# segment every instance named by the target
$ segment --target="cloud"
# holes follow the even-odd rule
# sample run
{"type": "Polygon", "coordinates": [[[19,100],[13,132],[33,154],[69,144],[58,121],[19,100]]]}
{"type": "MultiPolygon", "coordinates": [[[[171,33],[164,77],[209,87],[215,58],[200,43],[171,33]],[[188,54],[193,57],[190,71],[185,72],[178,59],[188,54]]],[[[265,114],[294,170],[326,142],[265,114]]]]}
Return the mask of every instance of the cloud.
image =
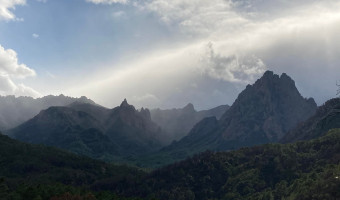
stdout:
{"type": "Polygon", "coordinates": [[[87,0],[85,1],[90,2],[96,4],[107,4],[109,5],[119,3],[124,4],[128,3],[128,0],[87,0]]]}
{"type": "MultiPolygon", "coordinates": [[[[27,0],[1,0],[0,3],[0,21],[3,20],[7,21],[10,20],[15,20],[17,19],[15,15],[15,14],[11,11],[16,9],[14,8],[19,5],[25,5],[26,1],[27,0]]],[[[19,20],[21,20],[20,18],[19,20]]]]}
{"type": "Polygon", "coordinates": [[[18,84],[13,94],[17,96],[29,96],[37,98],[37,97],[41,97],[42,95],[40,93],[33,89],[29,87],[24,85],[25,84],[18,84]]]}
{"type": "Polygon", "coordinates": [[[14,50],[10,49],[5,49],[0,44],[0,73],[3,74],[7,75],[11,77],[19,78],[23,78],[36,75],[35,70],[31,69],[24,64],[19,64],[18,61],[17,54],[14,50]]]}
{"type": "Polygon", "coordinates": [[[34,34],[33,32],[32,37],[36,39],[39,38],[39,35],[35,33],[34,34]]]}
{"type": "Polygon", "coordinates": [[[0,91],[3,92],[14,92],[15,88],[16,90],[16,85],[14,83],[9,77],[8,75],[0,75],[0,91]]]}
{"type": "MultiPolygon", "coordinates": [[[[251,83],[260,76],[267,69],[273,70],[277,73],[285,72],[292,76],[305,96],[326,96],[333,92],[326,89],[329,85],[333,86],[335,82],[334,76],[340,73],[340,61],[339,57],[340,49],[340,3],[335,0],[326,0],[322,1],[314,0],[282,0],[278,1],[264,0],[165,0],[128,1],[86,0],[91,3],[108,5],[118,3],[133,5],[127,9],[138,9],[138,12],[129,12],[124,5],[121,11],[111,14],[117,18],[124,16],[128,20],[137,20],[141,27],[148,27],[135,34],[144,36],[152,35],[149,28],[150,23],[142,20],[158,20],[156,27],[163,30],[166,35],[150,41],[158,45],[154,49],[150,49],[152,45],[137,50],[141,57],[126,56],[130,61],[113,61],[106,63],[105,69],[95,74],[91,74],[78,80],[73,80],[72,84],[66,83],[64,87],[70,95],[86,95],[107,106],[117,106],[125,96],[138,106],[157,105],[168,107],[179,105],[184,105],[190,101],[195,101],[199,103],[198,107],[230,103],[247,83],[251,83]],[[314,91],[309,92],[307,88],[318,89],[318,95],[314,91]],[[319,78],[320,74],[327,74],[326,78],[319,78]],[[143,19],[139,15],[148,17],[143,19]]],[[[130,29],[135,31],[135,24],[127,22],[124,27],[127,31],[130,26],[134,26],[130,29]]],[[[317,101],[322,104],[322,97],[317,101]]]]}
{"type": "Polygon", "coordinates": [[[0,95],[8,95],[23,96],[40,97],[42,96],[40,93],[29,87],[24,85],[25,84],[20,84],[16,85],[11,79],[8,75],[0,75],[0,95]]]}
{"type": "Polygon", "coordinates": [[[229,26],[230,29],[236,28],[244,24],[247,20],[240,16],[232,10],[232,5],[231,1],[217,0],[175,0],[171,1],[165,0],[151,0],[153,1],[148,1],[143,5],[141,5],[142,9],[150,11],[155,13],[160,16],[160,20],[165,23],[172,26],[177,26],[183,31],[192,34],[198,34],[209,35],[212,30],[217,30],[224,26],[229,26]]]}
{"type": "Polygon", "coordinates": [[[0,94],[3,95],[29,96],[36,97],[41,96],[41,94],[33,89],[21,83],[17,84],[12,80],[17,79],[21,79],[32,76],[36,75],[35,70],[31,69],[24,64],[19,64],[18,61],[17,55],[15,51],[11,49],[5,49],[0,44],[0,94]]]}
{"type": "Polygon", "coordinates": [[[219,54],[216,54],[213,48],[213,44],[211,42],[207,44],[206,54],[202,58],[201,62],[201,66],[202,72],[207,74],[213,78],[222,79],[225,81],[239,83],[251,83],[264,73],[267,69],[267,68],[262,60],[254,55],[244,55],[246,56],[239,55],[223,56],[219,54]]]}

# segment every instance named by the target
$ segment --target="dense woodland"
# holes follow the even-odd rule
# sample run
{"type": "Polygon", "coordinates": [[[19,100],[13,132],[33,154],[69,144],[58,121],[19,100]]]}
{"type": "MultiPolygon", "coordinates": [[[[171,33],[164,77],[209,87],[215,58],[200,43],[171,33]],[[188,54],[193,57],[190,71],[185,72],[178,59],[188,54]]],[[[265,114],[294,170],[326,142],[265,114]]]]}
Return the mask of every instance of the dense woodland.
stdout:
{"type": "Polygon", "coordinates": [[[139,199],[178,199],[299,199],[340,199],[340,129],[330,131],[326,136],[314,140],[292,144],[270,144],[228,152],[205,152],[188,159],[148,173],[131,167],[115,166],[83,157],[76,156],[53,148],[25,144],[1,135],[1,152],[7,152],[1,156],[1,183],[0,192],[3,199],[94,199],[139,199]]]}

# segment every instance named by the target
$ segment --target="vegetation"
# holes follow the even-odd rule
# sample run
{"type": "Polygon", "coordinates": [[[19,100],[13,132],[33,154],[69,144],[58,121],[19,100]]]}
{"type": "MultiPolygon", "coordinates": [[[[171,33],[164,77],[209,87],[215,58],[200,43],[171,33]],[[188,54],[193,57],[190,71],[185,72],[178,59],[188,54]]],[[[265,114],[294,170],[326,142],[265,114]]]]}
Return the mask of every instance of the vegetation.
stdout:
{"type": "Polygon", "coordinates": [[[155,171],[139,183],[139,190],[127,191],[127,194],[138,194],[144,197],[155,197],[161,199],[254,199],[340,199],[340,130],[333,130],[327,135],[318,139],[306,142],[300,142],[293,144],[271,144],[250,148],[244,148],[240,150],[231,152],[206,152],[186,160],[155,171]]]}
{"type": "MultiPolygon", "coordinates": [[[[126,186],[133,185],[134,181],[147,174],[140,169],[123,166],[118,166],[109,164],[82,156],[75,155],[59,149],[38,145],[33,145],[20,142],[9,138],[0,134],[0,177],[5,177],[0,182],[0,199],[23,199],[27,200],[32,199],[48,199],[52,197],[56,199],[60,199],[62,195],[70,195],[76,199],[87,199],[88,195],[92,196],[90,191],[95,191],[95,188],[99,188],[103,191],[106,189],[110,189],[112,193],[120,193],[126,186]],[[104,187],[99,187],[106,184],[108,177],[110,181],[110,186],[104,187]]],[[[104,199],[104,193],[94,193],[96,198],[99,194],[100,199],[104,199]]]]}
{"type": "Polygon", "coordinates": [[[147,173],[134,168],[110,165],[106,163],[75,155],[52,148],[42,146],[25,144],[11,139],[5,136],[0,136],[0,149],[1,153],[0,162],[0,176],[6,177],[0,181],[0,196],[4,199],[48,199],[52,200],[67,199],[87,200],[98,199],[158,199],[162,200],[219,199],[302,199],[340,199],[340,129],[330,131],[327,135],[317,139],[293,144],[270,144],[228,152],[212,152],[208,151],[192,157],[181,162],[147,173]]]}

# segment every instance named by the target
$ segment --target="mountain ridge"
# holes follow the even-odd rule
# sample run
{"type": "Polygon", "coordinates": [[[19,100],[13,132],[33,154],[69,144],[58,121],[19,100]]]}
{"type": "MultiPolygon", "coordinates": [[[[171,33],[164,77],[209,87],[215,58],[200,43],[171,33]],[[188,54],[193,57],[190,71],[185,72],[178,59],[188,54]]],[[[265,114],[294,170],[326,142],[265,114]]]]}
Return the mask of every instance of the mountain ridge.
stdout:
{"type": "Polygon", "coordinates": [[[140,159],[139,163],[145,163],[152,166],[160,166],[183,159],[193,154],[207,150],[218,151],[234,150],[243,147],[258,145],[266,143],[277,142],[291,129],[299,123],[305,120],[314,114],[317,108],[315,101],[311,98],[307,99],[303,98],[298,91],[293,80],[288,75],[284,74],[280,76],[275,74],[271,71],[266,71],[263,76],[252,85],[248,85],[241,93],[229,109],[222,115],[221,119],[211,118],[204,119],[197,123],[187,136],[183,137],[181,140],[161,149],[160,151],[152,155],[140,159]],[[162,162],[157,162],[157,160],[162,160],[162,162]]]}
{"type": "Polygon", "coordinates": [[[147,110],[139,111],[125,101],[119,106],[112,109],[108,109],[97,105],[89,104],[85,104],[77,102],[65,107],[51,107],[40,112],[37,116],[15,128],[8,131],[7,134],[16,139],[26,142],[37,144],[44,144],[61,148],[80,154],[104,160],[118,160],[124,156],[135,155],[154,151],[161,148],[162,144],[161,129],[146,116],[147,110]]]}
{"type": "Polygon", "coordinates": [[[327,101],[321,106],[317,110],[315,114],[305,121],[299,124],[293,129],[286,134],[280,141],[282,143],[289,143],[298,141],[303,140],[308,140],[316,138],[325,135],[328,131],[328,130],[336,128],[340,128],[340,98],[334,98],[327,101]]]}
{"type": "Polygon", "coordinates": [[[31,97],[26,97],[4,96],[0,96],[0,130],[4,131],[17,126],[32,118],[36,115],[42,110],[46,109],[52,106],[67,106],[67,105],[77,101],[77,102],[86,103],[97,105],[94,101],[84,96],[79,98],[75,98],[66,96],[62,95],[56,96],[50,95],[35,99],[31,97]]]}

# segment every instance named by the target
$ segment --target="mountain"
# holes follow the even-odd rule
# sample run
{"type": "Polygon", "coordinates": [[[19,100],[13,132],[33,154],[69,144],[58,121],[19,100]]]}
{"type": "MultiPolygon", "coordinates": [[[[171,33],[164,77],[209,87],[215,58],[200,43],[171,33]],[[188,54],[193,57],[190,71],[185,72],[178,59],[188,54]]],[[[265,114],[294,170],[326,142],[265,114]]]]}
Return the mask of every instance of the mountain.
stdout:
{"type": "Polygon", "coordinates": [[[306,121],[301,123],[296,127],[285,135],[281,140],[282,143],[289,143],[301,140],[308,140],[316,138],[324,135],[331,129],[340,128],[340,98],[335,98],[328,101],[323,105],[319,107],[316,113],[306,121]]]}
{"type": "Polygon", "coordinates": [[[227,105],[222,105],[208,110],[196,111],[194,108],[193,104],[190,103],[184,107],[180,109],[170,109],[166,110],[156,109],[150,110],[152,120],[161,127],[164,132],[166,132],[169,137],[169,144],[174,140],[178,140],[186,136],[193,127],[193,126],[204,118],[213,116],[219,119],[226,111],[230,107],[227,105]]]}
{"type": "MultiPolygon", "coordinates": [[[[263,77],[256,81],[252,86],[248,85],[246,89],[240,94],[231,108],[224,114],[219,122],[222,129],[222,136],[224,140],[230,142],[235,141],[250,145],[271,142],[275,142],[282,138],[289,130],[293,128],[299,123],[307,119],[316,112],[317,106],[315,102],[312,98],[306,99],[301,96],[295,85],[295,82],[288,76],[284,73],[280,76],[274,74],[270,71],[266,71],[263,77]],[[253,140],[259,140],[254,142],[253,140]]],[[[222,145],[221,149],[226,149],[222,145]]]]}
{"type": "Polygon", "coordinates": [[[112,109],[108,109],[97,105],[75,102],[66,107],[51,107],[45,110],[41,111],[38,115],[19,126],[8,131],[7,134],[18,140],[35,144],[43,144],[58,147],[64,149],[83,155],[104,160],[116,160],[125,156],[138,155],[155,151],[161,148],[162,144],[162,140],[161,129],[151,121],[149,110],[145,109],[138,111],[124,100],[120,106],[112,109]]]}
{"type": "Polygon", "coordinates": [[[95,104],[93,101],[85,97],[76,98],[68,97],[63,95],[55,96],[50,95],[44,97],[35,99],[31,97],[25,97],[5,96],[0,96],[0,130],[5,130],[13,128],[26,121],[32,118],[36,115],[42,110],[52,106],[65,106],[74,102],[80,102],[84,103],[95,104]]]}
{"type": "Polygon", "coordinates": [[[299,123],[307,119],[315,113],[317,106],[313,99],[306,99],[302,97],[297,89],[293,80],[285,74],[279,76],[270,71],[266,71],[263,76],[252,85],[248,85],[245,90],[241,92],[236,100],[233,104],[223,115],[218,121],[215,117],[206,118],[196,124],[187,136],[176,142],[162,149],[156,154],[142,158],[137,162],[150,164],[152,166],[158,166],[163,164],[167,164],[205,150],[223,151],[237,149],[241,147],[251,146],[279,141],[285,134],[299,123]]]}

